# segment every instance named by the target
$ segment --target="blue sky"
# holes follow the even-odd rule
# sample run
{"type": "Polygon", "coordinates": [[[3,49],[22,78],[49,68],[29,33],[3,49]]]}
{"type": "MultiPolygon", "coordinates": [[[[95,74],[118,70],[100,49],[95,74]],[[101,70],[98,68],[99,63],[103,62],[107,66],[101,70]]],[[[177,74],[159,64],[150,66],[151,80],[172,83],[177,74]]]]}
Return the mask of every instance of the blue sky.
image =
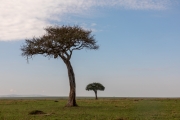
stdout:
{"type": "Polygon", "coordinates": [[[38,0],[34,1],[26,0],[0,0],[0,53],[1,57],[0,62],[0,95],[14,94],[23,95],[30,95],[34,94],[54,96],[68,96],[69,92],[69,84],[66,66],[61,59],[50,59],[37,54],[28,64],[26,59],[21,56],[20,48],[23,44],[25,39],[35,36],[39,36],[44,33],[43,28],[49,25],[79,25],[85,29],[92,30],[101,49],[94,51],[88,50],[74,51],[71,61],[74,69],[76,79],[77,91],[77,96],[94,96],[93,91],[85,91],[86,85],[93,82],[101,82],[105,87],[105,91],[99,91],[98,96],[121,97],[179,97],[180,85],[180,32],[180,2],[176,0],[105,0],[101,1],[89,0],[68,0],[64,1],[58,0],[38,0]]]}

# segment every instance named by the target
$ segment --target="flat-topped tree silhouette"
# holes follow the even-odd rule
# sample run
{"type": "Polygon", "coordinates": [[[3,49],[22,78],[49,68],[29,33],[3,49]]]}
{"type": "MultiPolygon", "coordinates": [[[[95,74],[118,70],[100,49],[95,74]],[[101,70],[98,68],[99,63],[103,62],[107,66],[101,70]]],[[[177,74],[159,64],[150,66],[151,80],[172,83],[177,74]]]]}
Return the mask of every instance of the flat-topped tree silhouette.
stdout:
{"type": "Polygon", "coordinates": [[[40,37],[34,37],[31,39],[27,39],[25,40],[25,44],[21,47],[22,55],[23,56],[27,57],[27,60],[33,56],[34,55],[41,54],[46,57],[48,56],[56,59],[56,58],[60,57],[66,65],[67,67],[69,80],[70,86],[70,91],[68,101],[66,105],[66,106],[70,107],[73,106],[77,106],[76,99],[76,92],[75,75],[70,61],[72,54],[73,50],[80,50],[84,48],[91,49],[98,49],[99,47],[100,46],[96,45],[96,41],[93,34],[92,36],[90,30],[86,30],[78,26],[50,26],[45,28],[46,33],[40,37]]]}
{"type": "Polygon", "coordinates": [[[86,90],[90,91],[88,90],[93,90],[95,93],[95,98],[97,101],[97,90],[105,91],[104,90],[105,88],[102,84],[98,83],[90,83],[92,84],[88,84],[86,87],[86,90]]]}

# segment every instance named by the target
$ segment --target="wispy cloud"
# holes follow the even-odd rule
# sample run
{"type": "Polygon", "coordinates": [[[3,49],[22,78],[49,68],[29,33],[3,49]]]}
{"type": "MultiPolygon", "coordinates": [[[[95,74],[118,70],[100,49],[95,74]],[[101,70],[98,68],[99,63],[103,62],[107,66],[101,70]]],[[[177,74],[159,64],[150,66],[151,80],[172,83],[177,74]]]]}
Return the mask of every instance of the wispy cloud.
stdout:
{"type": "Polygon", "coordinates": [[[48,25],[50,25],[53,23],[50,21],[57,21],[59,22],[65,20],[64,16],[68,14],[85,14],[86,12],[96,8],[97,7],[113,7],[115,6],[121,8],[139,10],[149,9],[152,10],[163,10],[167,8],[171,3],[170,0],[102,0],[100,1],[94,0],[44,0],[0,0],[0,41],[4,41],[19,40],[32,37],[33,36],[38,36],[44,33],[43,28],[48,25]]]}
{"type": "Polygon", "coordinates": [[[17,91],[13,89],[8,90],[12,93],[15,93],[17,91]]]}
{"type": "Polygon", "coordinates": [[[127,9],[143,10],[147,9],[152,10],[163,10],[167,9],[170,4],[171,4],[170,0],[119,0],[115,3],[118,5],[127,9]]]}

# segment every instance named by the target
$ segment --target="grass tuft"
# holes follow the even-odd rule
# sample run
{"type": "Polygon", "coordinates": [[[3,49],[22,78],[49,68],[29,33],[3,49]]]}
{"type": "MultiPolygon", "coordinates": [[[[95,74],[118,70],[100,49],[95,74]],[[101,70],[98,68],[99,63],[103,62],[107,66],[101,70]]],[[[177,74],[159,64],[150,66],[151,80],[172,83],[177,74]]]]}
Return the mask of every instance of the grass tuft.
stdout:
{"type": "Polygon", "coordinates": [[[34,110],[30,112],[29,111],[29,115],[35,115],[46,114],[45,112],[38,110],[34,110]]]}

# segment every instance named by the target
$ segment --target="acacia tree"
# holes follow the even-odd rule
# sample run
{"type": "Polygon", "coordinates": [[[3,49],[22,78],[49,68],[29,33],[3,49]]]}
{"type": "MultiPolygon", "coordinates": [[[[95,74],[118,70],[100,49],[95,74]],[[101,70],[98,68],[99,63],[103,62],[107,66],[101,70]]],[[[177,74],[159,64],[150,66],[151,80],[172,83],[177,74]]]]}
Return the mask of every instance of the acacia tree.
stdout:
{"type": "Polygon", "coordinates": [[[97,90],[105,91],[104,90],[105,88],[102,84],[98,83],[90,83],[92,84],[88,84],[86,87],[86,90],[90,91],[88,90],[93,90],[95,93],[95,98],[97,101],[97,90]]]}
{"type": "Polygon", "coordinates": [[[66,65],[67,66],[69,81],[70,87],[70,91],[68,101],[66,105],[67,107],[77,106],[76,99],[76,92],[75,75],[70,61],[72,54],[74,50],[80,50],[84,48],[89,49],[93,49],[95,50],[99,48],[99,46],[95,44],[97,43],[94,37],[94,35],[92,35],[90,30],[86,30],[78,26],[50,26],[43,29],[47,32],[46,33],[40,37],[34,37],[31,39],[27,39],[26,38],[25,43],[22,47],[21,45],[22,56],[28,57],[27,58],[27,60],[33,56],[39,54],[40,54],[46,57],[52,57],[56,59],[60,57],[66,65]]]}

